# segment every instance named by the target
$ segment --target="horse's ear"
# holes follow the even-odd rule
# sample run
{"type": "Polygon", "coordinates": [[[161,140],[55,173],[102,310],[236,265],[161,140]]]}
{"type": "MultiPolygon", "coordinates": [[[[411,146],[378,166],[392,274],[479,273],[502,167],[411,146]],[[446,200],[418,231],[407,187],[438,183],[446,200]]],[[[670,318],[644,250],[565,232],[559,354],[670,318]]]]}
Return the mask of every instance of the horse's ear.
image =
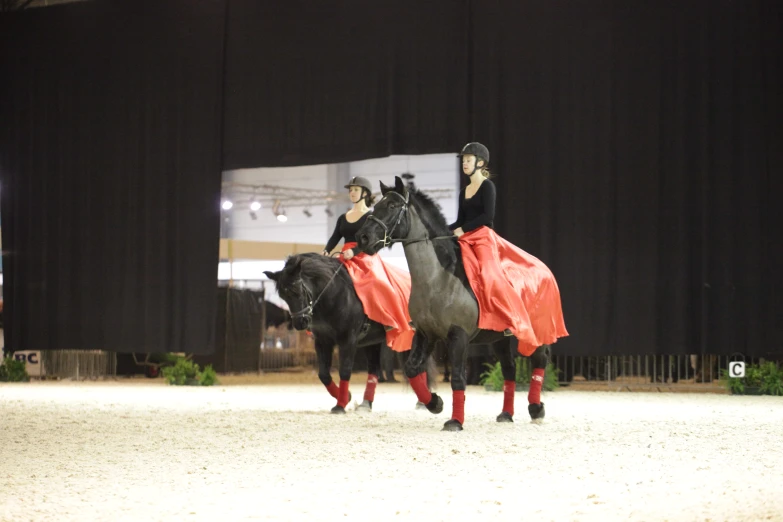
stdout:
{"type": "Polygon", "coordinates": [[[399,176],[395,176],[395,190],[403,195],[405,187],[403,180],[399,176]]]}
{"type": "Polygon", "coordinates": [[[384,196],[392,189],[384,184],[381,180],[380,182],[381,194],[384,196]]]}
{"type": "Polygon", "coordinates": [[[278,272],[264,271],[263,273],[271,280],[277,282],[279,278],[281,272],[279,270],[278,272]]]}

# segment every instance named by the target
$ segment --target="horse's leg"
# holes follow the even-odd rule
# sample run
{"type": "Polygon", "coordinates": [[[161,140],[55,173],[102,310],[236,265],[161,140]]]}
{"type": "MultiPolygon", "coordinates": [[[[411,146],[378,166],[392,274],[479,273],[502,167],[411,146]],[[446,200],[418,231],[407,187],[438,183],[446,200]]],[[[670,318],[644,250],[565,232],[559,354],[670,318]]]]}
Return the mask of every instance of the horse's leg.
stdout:
{"type": "Polygon", "coordinates": [[[545,414],[544,404],[540,400],[541,391],[544,380],[545,370],[549,360],[549,346],[539,346],[536,350],[530,357],[533,369],[532,372],[528,397],[528,410],[532,420],[544,419],[545,414]]]}
{"type": "Polygon", "coordinates": [[[319,371],[318,375],[320,380],[332,397],[338,400],[339,389],[333,381],[330,373],[334,348],[334,342],[330,339],[315,338],[315,346],[319,367],[319,371]]]}
{"type": "Polygon", "coordinates": [[[468,336],[465,330],[456,326],[452,326],[449,330],[446,341],[446,345],[452,365],[451,385],[453,396],[453,407],[452,418],[444,424],[443,431],[462,431],[464,422],[464,412],[465,394],[467,378],[466,373],[467,358],[468,336]]]}
{"type": "Polygon", "coordinates": [[[442,350],[444,359],[444,375],[443,382],[450,382],[450,377],[451,373],[450,368],[450,361],[448,351],[444,346],[442,350]]]}
{"type": "Polygon", "coordinates": [[[418,329],[414,336],[411,349],[405,363],[405,374],[419,401],[424,404],[430,412],[436,414],[442,412],[443,408],[443,401],[436,393],[432,393],[428,388],[425,366],[427,359],[430,355],[432,350],[426,336],[418,329]]]}
{"type": "MultiPolygon", "coordinates": [[[[410,381],[405,373],[405,369],[413,349],[409,349],[409,350],[398,353],[403,371],[403,383],[410,384],[410,381]]],[[[426,409],[426,405],[417,399],[417,402],[415,406],[416,409],[426,409]]]]}
{"type": "Polygon", "coordinates": [[[501,365],[501,369],[504,379],[504,400],[502,412],[496,418],[497,422],[513,422],[514,408],[514,400],[516,381],[515,351],[510,344],[504,341],[503,340],[492,345],[496,356],[501,365]]]}
{"type": "Polygon", "coordinates": [[[394,376],[395,364],[395,352],[383,342],[380,346],[380,378],[379,382],[384,382],[384,374],[386,382],[398,382],[394,376]]]}
{"type": "Polygon", "coordinates": [[[368,376],[363,400],[362,404],[357,407],[357,411],[371,411],[377,384],[379,382],[378,375],[380,368],[381,353],[382,345],[377,343],[377,345],[367,346],[365,350],[367,356],[368,370],[368,376]]]}
{"type": "Polygon", "coordinates": [[[339,370],[340,382],[338,396],[338,401],[336,406],[331,409],[332,413],[345,413],[345,408],[352,398],[349,389],[349,383],[352,372],[353,363],[356,351],[356,343],[355,339],[347,339],[338,342],[339,350],[339,370]]]}

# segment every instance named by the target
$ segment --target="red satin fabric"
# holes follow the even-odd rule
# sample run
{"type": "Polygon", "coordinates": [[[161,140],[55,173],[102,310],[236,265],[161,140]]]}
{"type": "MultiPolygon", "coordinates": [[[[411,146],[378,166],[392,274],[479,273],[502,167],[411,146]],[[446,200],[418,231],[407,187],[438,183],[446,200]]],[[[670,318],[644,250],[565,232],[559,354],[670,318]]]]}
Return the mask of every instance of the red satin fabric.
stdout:
{"type": "Polygon", "coordinates": [[[510,330],[518,340],[518,352],[528,357],[541,345],[552,344],[559,338],[568,336],[563,317],[559,289],[553,274],[543,262],[500,237],[493,229],[483,226],[464,234],[459,238],[466,274],[478,301],[480,313],[479,328],[497,331],[510,330]]]}
{"type": "MultiPolygon", "coordinates": [[[[365,312],[369,318],[385,326],[392,326],[392,330],[386,332],[387,345],[394,351],[400,352],[410,350],[415,331],[411,328],[408,307],[411,288],[410,274],[396,267],[384,263],[380,256],[371,256],[364,253],[360,253],[346,261],[342,255],[340,258],[352,279],[358,296],[363,305],[365,312]]],[[[358,243],[350,242],[343,245],[343,251],[355,247],[358,243]]]]}

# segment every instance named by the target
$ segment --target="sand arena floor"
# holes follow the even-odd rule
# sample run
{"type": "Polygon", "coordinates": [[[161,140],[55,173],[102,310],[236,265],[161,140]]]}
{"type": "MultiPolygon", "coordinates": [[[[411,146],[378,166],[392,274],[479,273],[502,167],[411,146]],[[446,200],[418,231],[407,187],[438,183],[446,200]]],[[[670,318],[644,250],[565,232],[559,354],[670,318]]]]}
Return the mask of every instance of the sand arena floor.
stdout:
{"type": "MultiPolygon", "coordinates": [[[[27,384],[0,384],[0,521],[129,520],[221,520],[514,520],[733,521],[783,520],[783,398],[671,393],[625,393],[563,390],[544,394],[548,416],[542,424],[532,424],[527,416],[525,393],[518,393],[516,423],[499,425],[494,420],[502,405],[502,395],[471,386],[467,391],[465,432],[447,434],[439,430],[450,414],[451,394],[447,384],[438,384],[447,406],[440,416],[414,409],[415,395],[401,384],[379,384],[373,413],[329,414],[334,402],[311,373],[293,379],[279,376],[222,379],[225,384],[211,388],[169,387],[160,380],[137,379],[100,382],[35,382],[27,384]]],[[[352,381],[354,400],[361,397],[365,377],[357,374],[352,381]]]]}

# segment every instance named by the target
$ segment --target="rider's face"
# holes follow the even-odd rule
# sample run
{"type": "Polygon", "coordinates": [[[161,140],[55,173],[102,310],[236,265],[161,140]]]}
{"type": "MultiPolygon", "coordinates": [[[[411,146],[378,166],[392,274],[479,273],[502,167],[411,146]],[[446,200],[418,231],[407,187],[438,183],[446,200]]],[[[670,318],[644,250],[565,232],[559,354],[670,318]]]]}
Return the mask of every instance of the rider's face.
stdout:
{"type": "Polygon", "coordinates": [[[349,189],[349,197],[352,203],[356,203],[362,199],[363,188],[356,186],[351,186],[349,189]]]}
{"type": "Polygon", "coordinates": [[[476,156],[468,154],[462,156],[462,163],[463,173],[470,175],[474,172],[476,165],[476,156]]]}

